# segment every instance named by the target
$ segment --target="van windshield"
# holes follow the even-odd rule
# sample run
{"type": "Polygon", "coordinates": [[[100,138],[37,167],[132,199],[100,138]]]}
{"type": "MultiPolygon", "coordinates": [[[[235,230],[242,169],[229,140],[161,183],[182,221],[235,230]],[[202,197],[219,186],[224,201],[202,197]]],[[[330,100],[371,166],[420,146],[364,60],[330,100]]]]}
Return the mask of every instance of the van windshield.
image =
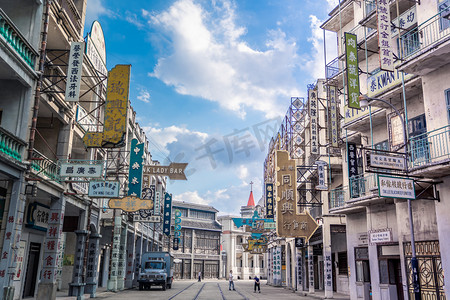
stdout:
{"type": "Polygon", "coordinates": [[[146,262],[145,265],[145,269],[164,269],[164,262],[146,262]]]}

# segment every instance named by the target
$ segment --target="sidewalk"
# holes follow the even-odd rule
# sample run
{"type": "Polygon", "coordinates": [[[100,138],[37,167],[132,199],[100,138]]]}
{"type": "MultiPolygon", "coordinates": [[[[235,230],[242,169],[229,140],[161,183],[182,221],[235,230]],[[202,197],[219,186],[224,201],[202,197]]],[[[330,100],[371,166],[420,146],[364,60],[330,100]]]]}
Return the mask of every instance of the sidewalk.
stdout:
{"type": "MultiPolygon", "coordinates": [[[[319,299],[327,299],[325,296],[325,292],[322,290],[315,290],[315,292],[314,293],[310,293],[306,291],[299,291],[295,292],[302,296],[305,296],[310,298],[319,299]]],[[[333,292],[333,298],[328,298],[330,299],[345,300],[349,300],[350,298],[350,296],[348,295],[335,292],[333,292]]]]}
{"type": "MultiPolygon", "coordinates": [[[[77,297],[73,296],[68,296],[68,290],[62,290],[57,292],[56,300],[77,300],[77,297]]],[[[112,292],[108,292],[106,288],[107,287],[98,287],[96,291],[96,298],[105,298],[109,295],[113,295],[116,293],[112,292]]],[[[90,299],[90,294],[84,294],[84,299],[90,299]]]]}

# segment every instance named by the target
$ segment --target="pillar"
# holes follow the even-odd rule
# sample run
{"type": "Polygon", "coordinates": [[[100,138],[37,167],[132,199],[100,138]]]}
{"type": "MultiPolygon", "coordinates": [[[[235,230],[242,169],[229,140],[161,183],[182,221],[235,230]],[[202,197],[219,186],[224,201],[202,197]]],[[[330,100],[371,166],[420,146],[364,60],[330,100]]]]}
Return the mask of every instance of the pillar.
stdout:
{"type": "Polygon", "coordinates": [[[195,249],[194,251],[195,239],[195,231],[196,230],[192,229],[192,233],[191,248],[191,266],[190,275],[190,279],[196,278],[194,274],[194,257],[195,249]]]}
{"type": "Polygon", "coordinates": [[[308,269],[309,287],[309,293],[313,293],[315,292],[314,285],[314,266],[313,251],[313,247],[312,245],[308,245],[308,269]]]}
{"type": "Polygon", "coordinates": [[[97,274],[99,258],[99,241],[102,235],[95,233],[90,235],[89,239],[88,248],[89,246],[88,252],[88,256],[86,276],[86,284],[85,293],[89,293],[91,298],[96,298],[96,291],[98,284],[98,274],[97,274]]]}
{"type": "Polygon", "coordinates": [[[138,237],[136,241],[136,245],[135,247],[136,251],[136,255],[134,265],[134,278],[133,283],[136,284],[137,284],[137,280],[139,276],[140,271],[141,259],[141,253],[143,253],[143,234],[141,233],[138,237]]]}
{"type": "Polygon", "coordinates": [[[110,291],[116,292],[117,290],[117,283],[118,269],[119,255],[120,239],[121,233],[122,221],[121,216],[116,216],[114,219],[114,225],[113,242],[111,254],[111,275],[109,280],[108,281],[107,286],[107,290],[110,291]]]}
{"type": "Polygon", "coordinates": [[[125,284],[125,272],[127,255],[126,254],[127,229],[127,225],[125,222],[125,226],[122,227],[122,230],[120,238],[119,255],[118,263],[117,282],[117,289],[120,290],[124,290],[125,284]]]}
{"type": "Polygon", "coordinates": [[[331,230],[330,225],[327,221],[327,218],[324,218],[323,231],[323,255],[324,263],[323,261],[324,271],[324,282],[325,298],[333,298],[333,292],[332,271],[333,267],[332,263],[331,242],[331,230]]]}
{"type": "MultiPolygon", "coordinates": [[[[58,250],[62,241],[62,231],[65,207],[65,198],[61,194],[61,197],[52,199],[51,203],[49,219],[48,220],[48,227],[45,241],[43,245],[43,263],[41,279],[38,288],[37,299],[55,299],[56,295],[57,285],[58,261],[58,250]]],[[[83,269],[82,270],[82,264],[80,269],[74,270],[74,275],[77,271],[81,275],[83,269]]],[[[81,250],[84,258],[84,253],[85,245],[83,244],[81,250]]],[[[81,282],[81,278],[79,277],[76,282],[81,282]]],[[[77,247],[78,245],[78,239],[77,241],[77,247]]]]}
{"type": "Polygon", "coordinates": [[[295,250],[296,254],[296,258],[297,262],[296,261],[297,271],[297,275],[296,273],[297,279],[297,290],[299,291],[303,291],[303,283],[305,276],[304,277],[303,267],[303,263],[302,250],[296,247],[295,250]]]}
{"type": "Polygon", "coordinates": [[[69,296],[76,296],[78,300],[84,299],[84,294],[85,284],[83,281],[83,269],[86,240],[89,231],[85,230],[75,230],[76,238],[76,247],[74,267],[72,282],[69,285],[69,296]]]}
{"type": "Polygon", "coordinates": [[[134,269],[135,253],[135,232],[130,232],[127,237],[127,245],[126,243],[127,251],[126,267],[125,284],[125,288],[129,289],[133,288],[134,269]]]}
{"type": "Polygon", "coordinates": [[[111,248],[108,246],[104,249],[103,264],[103,271],[101,287],[107,287],[108,282],[109,270],[110,256],[111,252],[111,248]]]}

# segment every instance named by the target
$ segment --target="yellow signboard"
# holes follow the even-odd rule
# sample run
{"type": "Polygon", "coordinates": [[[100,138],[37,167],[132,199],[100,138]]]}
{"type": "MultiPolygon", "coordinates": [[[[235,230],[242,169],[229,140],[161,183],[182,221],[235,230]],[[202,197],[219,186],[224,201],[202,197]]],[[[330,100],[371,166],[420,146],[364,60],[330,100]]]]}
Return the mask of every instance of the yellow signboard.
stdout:
{"type": "Polygon", "coordinates": [[[318,228],[318,225],[308,212],[302,213],[297,213],[297,186],[296,165],[295,160],[289,158],[288,152],[283,150],[277,150],[276,155],[276,178],[277,182],[276,197],[277,205],[276,209],[277,213],[277,235],[280,237],[304,237],[307,241],[318,228]]]}
{"type": "Polygon", "coordinates": [[[105,105],[104,129],[103,132],[87,132],[82,139],[86,147],[91,148],[108,147],[106,148],[121,147],[125,142],[126,128],[128,105],[129,86],[130,78],[130,65],[116,65],[112,70],[108,72],[107,97],[105,105]]]}
{"type": "Polygon", "coordinates": [[[248,252],[256,254],[261,253],[265,253],[267,249],[267,244],[268,240],[265,237],[257,239],[254,239],[250,237],[247,242],[249,242],[247,244],[243,244],[244,249],[247,253],[248,252]]]}
{"type": "MultiPolygon", "coordinates": [[[[369,107],[362,107],[361,109],[357,109],[351,108],[346,105],[344,107],[344,126],[358,119],[369,115],[369,107]]],[[[380,108],[372,106],[372,114],[381,110],[380,108]]]]}
{"type": "MultiPolygon", "coordinates": [[[[400,71],[396,70],[392,71],[381,71],[373,75],[368,78],[368,86],[367,97],[375,97],[384,92],[402,83],[402,76],[400,71]]],[[[405,81],[413,77],[415,75],[404,73],[404,79],[405,81]]]]}
{"type": "Polygon", "coordinates": [[[110,199],[108,203],[109,208],[114,209],[121,209],[128,212],[133,212],[141,210],[149,209],[153,209],[153,200],[145,200],[132,196],[126,196],[128,197],[120,198],[110,199]]]}

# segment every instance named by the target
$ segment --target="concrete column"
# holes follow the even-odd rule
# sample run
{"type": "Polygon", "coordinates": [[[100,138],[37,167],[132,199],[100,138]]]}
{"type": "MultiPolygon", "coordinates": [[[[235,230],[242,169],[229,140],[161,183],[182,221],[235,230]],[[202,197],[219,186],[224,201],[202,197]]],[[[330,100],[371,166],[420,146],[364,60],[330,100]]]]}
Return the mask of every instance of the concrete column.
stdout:
{"type": "Polygon", "coordinates": [[[134,267],[135,255],[135,232],[131,232],[127,237],[127,254],[126,267],[125,288],[129,289],[133,288],[134,267]]]}
{"type": "Polygon", "coordinates": [[[227,253],[228,258],[229,262],[228,261],[229,268],[226,273],[228,277],[228,275],[230,270],[233,270],[236,266],[237,268],[236,261],[236,250],[235,252],[236,246],[236,236],[235,234],[231,234],[231,238],[230,249],[229,253],[227,253]]]}
{"type": "Polygon", "coordinates": [[[73,276],[72,283],[69,284],[69,296],[76,296],[78,300],[84,300],[84,294],[85,284],[83,281],[83,269],[84,259],[86,240],[89,231],[85,230],[76,230],[75,233],[77,237],[75,258],[73,276]]]}
{"type": "Polygon", "coordinates": [[[112,255],[111,262],[111,275],[109,281],[108,279],[107,287],[108,291],[111,291],[116,292],[117,290],[117,283],[118,269],[119,255],[120,241],[122,222],[121,216],[117,216],[113,219],[115,220],[114,227],[114,232],[112,249],[111,254],[112,255]]]}
{"type": "Polygon", "coordinates": [[[323,217],[324,220],[322,228],[323,238],[323,242],[324,276],[324,282],[325,298],[333,298],[333,291],[332,272],[333,264],[332,266],[331,239],[331,230],[330,225],[327,218],[323,217]]]}
{"type": "Polygon", "coordinates": [[[141,233],[138,237],[136,241],[136,247],[135,245],[136,253],[136,254],[134,266],[134,277],[133,284],[137,284],[137,280],[139,276],[140,271],[141,259],[141,253],[143,253],[143,234],[141,233]]]}
{"type": "Polygon", "coordinates": [[[192,233],[191,250],[191,266],[190,275],[190,279],[196,278],[194,272],[194,254],[195,236],[195,231],[196,230],[192,229],[192,233]]]}
{"type": "Polygon", "coordinates": [[[299,291],[303,291],[303,282],[305,278],[303,270],[303,260],[302,253],[301,249],[295,248],[296,258],[296,262],[297,272],[296,276],[297,280],[297,290],[299,291]]]}
{"type": "Polygon", "coordinates": [[[312,245],[308,245],[308,269],[309,287],[309,293],[313,293],[315,292],[314,285],[314,266],[313,251],[313,247],[312,245]]]}
{"type": "Polygon", "coordinates": [[[111,249],[109,246],[104,249],[103,266],[103,268],[102,283],[101,282],[102,287],[106,287],[108,282],[109,269],[109,265],[111,250],[111,249]]]}
{"type": "Polygon", "coordinates": [[[127,255],[126,254],[127,229],[127,225],[125,222],[125,226],[122,227],[122,231],[120,240],[119,255],[118,265],[117,282],[117,289],[120,290],[124,290],[125,286],[125,272],[127,255]]]}
{"type": "Polygon", "coordinates": [[[285,259],[286,267],[286,286],[289,288],[291,284],[291,263],[290,265],[291,255],[290,250],[291,248],[289,243],[286,243],[285,247],[286,255],[285,259]]]}
{"type": "MultiPolygon", "coordinates": [[[[46,235],[46,239],[43,245],[43,251],[44,249],[43,257],[44,261],[43,264],[41,280],[38,287],[38,292],[37,299],[54,299],[56,296],[58,267],[58,249],[62,241],[62,229],[64,217],[65,205],[65,198],[61,194],[61,198],[52,199],[51,203],[50,214],[48,220],[49,226],[46,235]]],[[[77,265],[78,260],[74,262],[78,269],[74,269],[74,274],[80,274],[79,278],[73,277],[73,283],[82,286],[81,281],[81,276],[83,269],[83,263],[85,244],[83,243],[86,239],[81,239],[83,244],[79,245],[77,239],[77,250],[80,249],[82,251],[80,265],[77,265]]],[[[76,253],[77,257],[78,259],[78,253],[76,253]]]]}
{"type": "Polygon", "coordinates": [[[96,291],[98,284],[98,274],[97,274],[99,258],[99,241],[102,235],[94,233],[90,235],[89,239],[88,260],[87,264],[86,281],[86,285],[85,292],[90,294],[91,298],[96,298],[96,291]]]}

